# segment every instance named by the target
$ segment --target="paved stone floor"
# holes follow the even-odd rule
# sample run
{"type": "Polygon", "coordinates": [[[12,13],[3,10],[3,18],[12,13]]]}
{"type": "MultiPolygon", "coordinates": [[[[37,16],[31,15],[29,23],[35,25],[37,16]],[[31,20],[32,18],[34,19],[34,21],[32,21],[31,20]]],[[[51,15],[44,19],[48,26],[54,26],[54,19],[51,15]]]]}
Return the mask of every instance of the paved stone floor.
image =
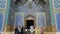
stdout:
{"type": "MultiPolygon", "coordinates": [[[[52,32],[44,32],[44,34],[60,34],[60,33],[52,32]]],[[[1,34],[16,34],[13,32],[4,32],[1,34]]],[[[32,34],[30,33],[26,32],[28,33],[25,34],[32,34]]],[[[36,33],[35,32],[35,34],[36,34],[36,33]]]]}
{"type": "Polygon", "coordinates": [[[13,32],[1,32],[1,34],[16,34],[13,32]]]}

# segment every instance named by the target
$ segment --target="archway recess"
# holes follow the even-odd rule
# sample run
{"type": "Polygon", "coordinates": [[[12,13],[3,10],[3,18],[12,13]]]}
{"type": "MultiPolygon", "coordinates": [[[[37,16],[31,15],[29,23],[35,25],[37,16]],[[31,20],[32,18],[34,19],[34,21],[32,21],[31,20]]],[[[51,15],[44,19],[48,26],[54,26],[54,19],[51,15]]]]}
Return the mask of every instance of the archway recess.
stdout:
{"type": "Polygon", "coordinates": [[[33,15],[29,15],[25,17],[24,22],[25,20],[24,27],[28,29],[29,29],[30,26],[32,26],[36,27],[36,19],[33,15]]]}

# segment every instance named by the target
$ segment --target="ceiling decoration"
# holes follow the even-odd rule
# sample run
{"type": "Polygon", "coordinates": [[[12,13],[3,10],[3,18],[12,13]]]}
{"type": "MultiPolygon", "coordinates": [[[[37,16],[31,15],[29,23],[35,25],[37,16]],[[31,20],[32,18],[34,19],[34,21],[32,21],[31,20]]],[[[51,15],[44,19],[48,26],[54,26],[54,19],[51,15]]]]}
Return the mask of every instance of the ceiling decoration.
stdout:
{"type": "Polygon", "coordinates": [[[15,4],[19,4],[22,5],[26,3],[27,2],[33,2],[38,5],[41,4],[46,4],[45,0],[16,0],[15,3],[15,4]]]}

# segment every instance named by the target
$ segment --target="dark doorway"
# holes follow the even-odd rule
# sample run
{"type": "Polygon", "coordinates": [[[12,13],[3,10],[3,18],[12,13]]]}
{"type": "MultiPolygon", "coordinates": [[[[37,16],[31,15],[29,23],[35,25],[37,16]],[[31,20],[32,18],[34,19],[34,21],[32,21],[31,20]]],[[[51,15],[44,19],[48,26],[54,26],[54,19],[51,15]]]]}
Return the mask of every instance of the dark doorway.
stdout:
{"type": "Polygon", "coordinates": [[[34,20],[26,20],[26,28],[29,29],[30,29],[30,26],[34,26],[34,20]]]}

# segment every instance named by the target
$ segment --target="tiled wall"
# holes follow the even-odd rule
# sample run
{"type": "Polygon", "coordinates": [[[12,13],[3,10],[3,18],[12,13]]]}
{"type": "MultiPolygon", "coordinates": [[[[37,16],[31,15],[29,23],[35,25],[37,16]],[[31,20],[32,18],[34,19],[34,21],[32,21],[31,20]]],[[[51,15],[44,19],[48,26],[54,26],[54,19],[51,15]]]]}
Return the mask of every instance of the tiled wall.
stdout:
{"type": "Polygon", "coordinates": [[[11,1],[9,0],[0,0],[0,31],[3,31],[5,23],[7,23],[8,16],[9,8],[9,3],[7,3],[11,1]]]}
{"type": "Polygon", "coordinates": [[[60,0],[50,0],[50,9],[52,21],[52,24],[56,26],[56,31],[60,31],[60,15],[59,17],[60,13],[60,0]]]}

